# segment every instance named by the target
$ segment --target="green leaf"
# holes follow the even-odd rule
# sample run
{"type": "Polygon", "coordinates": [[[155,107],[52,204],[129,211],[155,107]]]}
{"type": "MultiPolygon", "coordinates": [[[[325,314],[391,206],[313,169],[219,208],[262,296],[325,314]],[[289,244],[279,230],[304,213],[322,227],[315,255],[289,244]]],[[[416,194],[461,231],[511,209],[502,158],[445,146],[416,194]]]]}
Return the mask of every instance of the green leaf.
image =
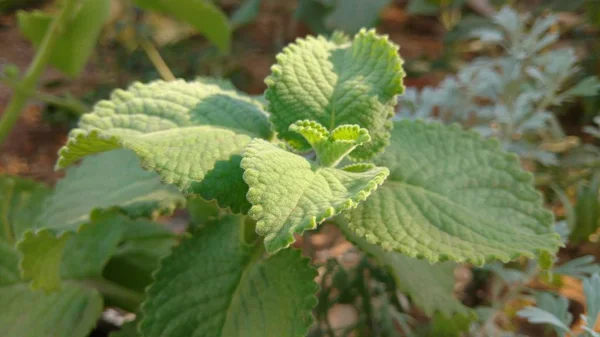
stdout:
{"type": "Polygon", "coordinates": [[[595,257],[591,255],[587,255],[585,256],[579,257],[571,260],[553,269],[552,272],[558,274],[570,276],[582,280],[591,275],[596,273],[600,273],[600,265],[595,262],[595,257]]]}
{"type": "MultiPolygon", "coordinates": [[[[30,231],[25,233],[24,238],[16,245],[23,257],[21,261],[22,276],[26,280],[32,280],[33,289],[42,289],[46,291],[54,291],[60,288],[62,280],[92,279],[100,277],[110,258],[117,254],[122,255],[133,247],[138,249],[134,238],[138,237],[148,240],[141,245],[152,245],[153,253],[149,254],[155,259],[148,258],[154,263],[150,272],[155,269],[158,258],[166,254],[172,244],[172,234],[165,234],[166,229],[156,229],[157,224],[146,220],[133,220],[114,211],[104,212],[97,211],[93,213],[89,222],[81,226],[75,236],[68,232],[58,236],[50,228],[35,232],[30,231]],[[168,240],[168,245],[158,240],[150,240],[154,237],[168,240]]],[[[131,267],[136,268],[140,263],[138,259],[137,263],[131,263],[131,267]]]]}
{"type": "Polygon", "coordinates": [[[390,119],[393,115],[393,108],[396,103],[396,95],[403,92],[402,78],[404,74],[397,46],[388,41],[387,36],[379,36],[373,31],[362,30],[354,38],[353,42],[337,43],[323,37],[300,39],[286,47],[277,57],[278,63],[272,67],[272,73],[265,81],[268,87],[265,95],[269,103],[268,109],[271,113],[271,120],[279,136],[288,141],[296,150],[305,151],[311,148],[301,136],[288,129],[290,125],[299,120],[313,120],[325,126],[330,131],[343,124],[356,124],[368,130],[373,141],[360,146],[350,154],[352,159],[368,159],[381,150],[389,143],[389,130],[393,127],[390,119]]]}
{"type": "Polygon", "coordinates": [[[227,17],[217,6],[209,1],[201,0],[181,0],[177,1],[165,0],[134,0],[134,3],[138,6],[145,9],[156,11],[173,16],[177,20],[185,22],[192,26],[218,47],[221,52],[225,53],[229,53],[230,49],[232,29],[227,17]]]}
{"type": "Polygon", "coordinates": [[[326,219],[348,209],[355,207],[383,182],[389,173],[388,169],[383,167],[361,166],[361,170],[357,170],[358,165],[346,170],[319,166],[298,155],[286,151],[263,140],[255,139],[246,148],[241,165],[245,171],[243,177],[250,188],[247,197],[252,206],[248,214],[257,221],[256,232],[264,238],[266,249],[272,253],[289,246],[294,240],[294,234],[300,234],[305,230],[312,229],[326,219]]]}
{"type": "Polygon", "coordinates": [[[96,209],[104,209],[117,208],[133,218],[146,217],[154,218],[160,215],[169,215],[177,208],[185,205],[185,199],[175,187],[162,184],[157,173],[145,171],[140,167],[139,160],[133,152],[126,150],[117,150],[85,158],[80,166],[69,168],[64,178],[58,182],[52,195],[47,200],[43,211],[36,222],[36,228],[49,228],[59,231],[76,231],[80,225],[89,221],[91,212],[96,209]]]}
{"type": "Polygon", "coordinates": [[[338,1],[333,10],[326,19],[326,25],[333,29],[339,29],[348,33],[356,33],[362,28],[370,28],[374,27],[382,10],[390,4],[391,0],[346,0],[344,1],[338,1]]]}
{"type": "Polygon", "coordinates": [[[17,247],[23,256],[20,265],[22,272],[22,278],[25,280],[32,280],[32,289],[41,289],[48,292],[58,290],[60,285],[60,266],[62,259],[65,245],[71,237],[70,233],[65,233],[57,237],[51,230],[45,229],[36,233],[29,231],[25,233],[23,239],[18,243],[17,247]]]}
{"type": "Polygon", "coordinates": [[[20,258],[13,245],[0,238],[0,287],[20,282],[19,259],[20,258]]]}
{"type": "MultiPolygon", "coordinates": [[[[95,290],[75,284],[70,284],[59,292],[48,295],[32,291],[29,285],[22,282],[19,269],[19,253],[10,241],[22,235],[18,234],[13,236],[0,236],[0,302],[2,306],[0,313],[0,330],[3,336],[19,337],[59,336],[82,337],[87,336],[96,323],[101,313],[103,305],[101,295],[95,290]]],[[[44,185],[27,180],[9,177],[0,177],[0,191],[1,223],[8,226],[12,233],[19,233],[30,228],[43,202],[49,191],[44,185]]]]}
{"type": "Polygon", "coordinates": [[[33,225],[42,208],[43,203],[51,192],[51,190],[43,184],[22,178],[6,176],[0,176],[0,241],[4,239],[7,243],[11,243],[20,238],[23,233],[33,225]]]}
{"type": "Polygon", "coordinates": [[[590,235],[594,233],[600,226],[600,175],[595,174],[590,182],[580,181],[578,186],[577,195],[574,207],[575,222],[572,229],[569,239],[574,243],[584,242],[588,241],[590,235]]]}
{"type": "Polygon", "coordinates": [[[104,269],[102,276],[106,279],[138,292],[143,293],[146,288],[152,281],[152,273],[158,269],[160,259],[168,255],[176,242],[176,237],[173,232],[161,225],[150,221],[138,220],[137,221],[128,223],[124,228],[122,240],[119,245],[117,252],[113,255],[104,269]]]}
{"type": "MultiPolygon", "coordinates": [[[[551,314],[561,322],[563,323],[563,326],[569,327],[573,320],[572,314],[569,311],[569,301],[567,298],[560,296],[555,296],[552,294],[545,292],[539,292],[535,294],[536,304],[540,309],[545,311],[551,314]]],[[[554,329],[559,336],[564,337],[565,333],[559,324],[557,330],[556,326],[554,329]]],[[[535,310],[534,312],[533,312],[535,317],[535,310]]],[[[544,315],[542,313],[542,318],[544,315]]]]}
{"type": "Polygon", "coordinates": [[[406,293],[412,300],[414,304],[422,309],[429,316],[439,313],[446,317],[450,317],[456,314],[467,316],[471,315],[470,310],[457,299],[453,295],[455,281],[454,276],[455,262],[445,262],[433,265],[426,261],[417,259],[395,252],[387,252],[379,246],[369,243],[363,238],[359,237],[350,230],[343,219],[338,218],[338,225],[348,239],[356,245],[363,251],[374,257],[380,265],[389,269],[394,277],[399,290],[406,293]]]}
{"type": "MultiPolygon", "coordinates": [[[[87,62],[93,51],[100,33],[105,22],[109,15],[110,9],[110,2],[105,0],[87,0],[80,1],[80,5],[66,26],[62,30],[55,44],[50,57],[50,63],[63,72],[73,77],[79,74],[87,62]]],[[[39,11],[35,11],[29,12],[21,11],[16,14],[20,32],[38,48],[41,43],[53,20],[53,16],[49,14],[39,11]]]]}
{"type": "Polygon", "coordinates": [[[67,336],[72,337],[86,337],[95,325],[103,310],[102,298],[96,290],[74,284],[50,295],[44,295],[33,291],[25,284],[15,284],[15,285],[0,287],[0,300],[3,309],[0,313],[0,326],[3,336],[13,337],[67,336]]]}
{"type": "Polygon", "coordinates": [[[158,172],[165,183],[174,183],[186,193],[199,194],[207,200],[216,199],[222,207],[231,207],[234,212],[246,211],[250,206],[244,196],[248,187],[242,180],[242,171],[239,165],[241,158],[239,154],[252,137],[271,138],[272,134],[269,123],[260,103],[231,90],[226,90],[216,85],[178,80],[171,82],[158,81],[147,84],[134,84],[127,91],[117,90],[111,95],[111,100],[97,103],[92,113],[83,116],[78,128],[72,131],[67,145],[61,150],[57,167],[62,168],[86,155],[122,147],[133,150],[141,159],[143,167],[158,172]]]}
{"type": "Polygon", "coordinates": [[[501,150],[498,142],[494,140],[484,140],[476,133],[462,131],[459,126],[445,126],[436,123],[428,124],[421,121],[404,120],[396,123],[392,137],[392,144],[386,152],[375,160],[376,165],[390,167],[390,178],[371,197],[357,208],[349,212],[350,227],[358,236],[366,238],[368,242],[380,245],[386,250],[395,250],[414,257],[423,257],[433,262],[449,259],[461,262],[471,262],[479,265],[497,258],[504,262],[522,256],[533,258],[539,254],[546,256],[555,252],[561,244],[560,236],[552,230],[553,214],[543,208],[541,195],[532,187],[532,175],[522,170],[516,157],[501,150]]]}
{"type": "Polygon", "coordinates": [[[330,132],[323,126],[317,122],[306,120],[298,121],[291,125],[289,129],[302,135],[315,151],[319,164],[325,166],[333,167],[337,166],[342,159],[357,147],[371,140],[367,130],[356,125],[343,125],[339,126],[330,132]]]}
{"type": "Polygon", "coordinates": [[[536,324],[549,324],[555,328],[558,333],[563,337],[565,332],[569,332],[570,330],[560,319],[553,314],[549,312],[539,308],[530,306],[520,310],[517,314],[519,317],[527,319],[530,322],[536,324]]]}
{"type": "Polygon", "coordinates": [[[317,286],[314,282],[316,272],[296,250],[286,250],[271,256],[263,257],[261,244],[247,245],[242,237],[241,217],[231,217],[220,223],[209,225],[181,244],[162,263],[153,283],[147,291],[148,299],[142,306],[144,318],[140,325],[140,330],[145,337],[172,337],[187,336],[192,337],[211,336],[261,337],[265,336],[298,337],[305,336],[312,322],[311,309],[316,303],[317,286]]]}

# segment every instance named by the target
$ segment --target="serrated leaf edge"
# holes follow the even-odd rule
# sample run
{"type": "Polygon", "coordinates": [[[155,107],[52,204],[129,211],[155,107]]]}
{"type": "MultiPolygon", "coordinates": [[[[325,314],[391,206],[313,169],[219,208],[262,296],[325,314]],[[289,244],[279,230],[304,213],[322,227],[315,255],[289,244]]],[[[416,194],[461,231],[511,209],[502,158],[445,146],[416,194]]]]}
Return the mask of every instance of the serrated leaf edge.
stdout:
{"type": "MultiPolygon", "coordinates": [[[[357,155],[355,150],[347,156],[354,161],[365,161],[370,159],[383,152],[389,144],[390,132],[393,128],[394,124],[392,118],[395,114],[393,107],[397,104],[397,97],[403,94],[405,90],[403,80],[406,75],[402,67],[404,62],[398,52],[400,47],[389,39],[389,35],[378,35],[375,29],[368,29],[363,28],[350,40],[343,44],[351,44],[359,37],[367,37],[375,39],[378,43],[391,44],[394,54],[398,56],[399,62],[395,64],[394,71],[397,75],[391,81],[399,83],[398,88],[399,93],[393,96],[388,105],[389,107],[387,118],[383,125],[384,129],[387,131],[383,137],[383,146],[368,155],[357,155]]],[[[269,119],[273,129],[277,132],[285,131],[290,126],[277,126],[282,123],[277,123],[278,117],[272,113],[270,99],[274,94],[274,85],[283,77],[282,68],[282,64],[286,63],[288,55],[294,53],[294,49],[312,41],[329,42],[337,46],[344,45],[326,38],[321,35],[316,37],[310,36],[298,38],[292,43],[286,46],[276,57],[277,63],[271,66],[271,74],[265,78],[264,82],[267,86],[264,96],[268,103],[266,109],[270,112],[269,119]]],[[[299,147],[297,143],[285,142],[298,152],[305,152],[310,150],[310,146],[299,147]]]]}
{"type": "MultiPolygon", "coordinates": [[[[355,241],[347,234],[345,230],[341,229],[340,230],[345,239],[356,247],[360,249],[362,253],[375,260],[379,266],[387,270],[389,274],[391,274],[396,282],[397,283],[402,284],[402,281],[394,274],[396,274],[390,264],[386,263],[376,255],[361,249],[361,245],[355,241]]],[[[465,310],[462,312],[454,312],[454,315],[459,315],[463,314],[475,318],[477,314],[470,308],[466,306],[457,298],[454,298],[462,304],[465,310]]],[[[429,316],[433,316],[434,314],[438,313],[447,318],[454,317],[451,315],[449,316],[445,313],[439,310],[435,310],[431,312],[423,308],[416,302],[416,306],[424,310],[425,314],[429,316]]],[[[390,253],[403,254],[395,251],[385,251],[385,253],[390,253]]],[[[412,293],[404,292],[409,298],[412,298],[412,293]]],[[[348,230],[353,231],[349,227],[348,230]]]]}
{"type": "MultiPolygon", "coordinates": [[[[517,165],[524,174],[519,178],[514,176],[514,179],[525,185],[528,190],[535,193],[537,197],[532,203],[544,210],[544,218],[548,224],[549,234],[553,233],[557,244],[555,251],[550,251],[542,249],[536,249],[532,252],[523,250],[510,254],[505,258],[495,254],[489,254],[480,259],[465,258],[452,254],[420,254],[413,250],[407,249],[402,246],[394,250],[390,245],[371,235],[366,235],[357,231],[353,228],[349,226],[349,228],[353,233],[362,237],[369,243],[377,245],[381,247],[386,251],[396,251],[413,258],[426,259],[431,263],[447,261],[454,261],[460,263],[473,263],[474,265],[481,266],[488,262],[499,260],[504,263],[517,259],[522,256],[532,259],[538,257],[544,256],[548,254],[553,255],[557,252],[559,248],[565,246],[559,234],[553,232],[554,214],[544,206],[542,193],[533,187],[534,175],[530,172],[525,171],[520,165],[519,157],[516,154],[507,152],[503,150],[500,142],[494,138],[483,138],[480,134],[473,130],[465,130],[458,124],[445,125],[438,121],[430,122],[426,122],[422,120],[399,120],[398,124],[414,125],[414,127],[423,128],[427,126],[433,126],[439,130],[445,128],[450,130],[455,133],[467,134],[469,138],[485,144],[488,150],[502,153],[503,157],[512,165],[517,165]]],[[[343,214],[350,225],[353,221],[348,213],[343,214]]]]}
{"type": "MultiPolygon", "coordinates": [[[[306,296],[300,301],[302,309],[300,309],[311,313],[310,318],[306,325],[307,326],[302,333],[295,337],[302,337],[306,336],[314,320],[314,316],[312,314],[312,309],[316,307],[318,303],[318,299],[316,293],[320,290],[320,286],[314,280],[311,284],[306,283],[307,293],[311,294],[306,296]]],[[[147,315],[145,315],[146,305],[151,294],[151,290],[158,275],[168,261],[167,261],[175,252],[184,248],[182,242],[171,250],[171,253],[161,258],[158,268],[152,272],[152,278],[153,282],[145,288],[146,299],[141,303],[140,308],[141,312],[144,313],[142,320],[136,325],[136,330],[140,335],[142,325],[146,324],[147,319],[147,315]]],[[[312,278],[313,280],[319,275],[317,270],[311,263],[311,258],[302,255],[302,251],[299,249],[294,249],[290,248],[291,252],[299,257],[300,262],[308,268],[313,274],[312,278]]],[[[185,241],[194,239],[192,235],[183,239],[185,241]]],[[[242,242],[240,244],[252,246],[242,242]]],[[[247,266],[249,266],[253,263],[250,261],[247,266]]],[[[254,244],[262,244],[260,241],[254,244]]],[[[224,336],[214,336],[217,337],[226,337],[224,336]]]]}
{"type": "MultiPolygon", "coordinates": [[[[338,207],[330,207],[320,213],[316,216],[312,216],[309,220],[307,224],[297,226],[293,231],[289,232],[285,238],[286,242],[282,247],[274,249],[265,243],[266,250],[270,253],[274,253],[281,249],[289,247],[294,241],[294,234],[301,235],[304,231],[316,228],[316,226],[329,218],[346,210],[357,207],[359,203],[363,201],[386,180],[389,174],[389,170],[384,167],[375,167],[383,169],[367,184],[366,188],[359,192],[353,198],[349,198],[338,207]]],[[[268,143],[260,139],[255,139],[248,144],[243,153],[243,158],[241,162],[241,166],[244,170],[243,178],[249,188],[246,198],[252,205],[248,213],[251,218],[257,222],[256,229],[264,224],[262,206],[257,197],[256,188],[252,187],[260,171],[248,168],[246,152],[251,155],[260,151],[253,148],[253,144],[261,142],[268,143]]]]}

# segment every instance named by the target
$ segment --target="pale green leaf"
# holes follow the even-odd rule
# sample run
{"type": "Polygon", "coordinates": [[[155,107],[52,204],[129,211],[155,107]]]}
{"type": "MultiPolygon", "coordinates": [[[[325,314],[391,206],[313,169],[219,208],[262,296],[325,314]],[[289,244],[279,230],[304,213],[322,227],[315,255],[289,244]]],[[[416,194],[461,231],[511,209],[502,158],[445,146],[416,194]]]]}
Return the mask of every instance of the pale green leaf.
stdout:
{"type": "Polygon", "coordinates": [[[586,301],[587,314],[586,312],[588,326],[593,328],[596,324],[596,322],[600,313],[600,273],[596,273],[588,278],[584,279],[583,285],[586,301]]]}
{"type": "Polygon", "coordinates": [[[28,285],[21,283],[8,286],[0,286],[0,303],[2,303],[2,310],[0,310],[0,329],[2,336],[11,337],[38,337],[43,336],[86,337],[95,325],[102,312],[103,306],[102,298],[96,290],[76,284],[71,284],[58,292],[48,295],[38,292],[32,291],[28,285]]]}
{"type": "Polygon", "coordinates": [[[286,47],[277,57],[278,63],[272,67],[272,74],[264,81],[269,85],[265,95],[269,103],[268,109],[271,113],[271,120],[279,136],[287,141],[295,148],[302,151],[310,149],[307,142],[301,136],[288,129],[290,125],[299,120],[313,120],[325,126],[330,131],[341,125],[348,124],[355,124],[368,130],[373,141],[357,147],[350,155],[353,159],[368,159],[388,145],[389,131],[392,126],[390,119],[393,115],[393,108],[396,103],[396,96],[403,92],[402,78],[404,74],[397,46],[388,41],[387,36],[377,36],[374,31],[361,30],[351,42],[339,43],[320,37],[311,37],[300,39],[286,47]]]}
{"type": "Polygon", "coordinates": [[[427,124],[421,121],[404,120],[396,123],[392,137],[392,143],[383,156],[376,158],[375,163],[390,168],[390,178],[367,201],[349,213],[351,229],[361,237],[365,237],[370,243],[379,244],[386,250],[395,250],[414,257],[424,257],[433,262],[448,259],[479,264],[495,259],[506,261],[522,256],[533,258],[539,254],[546,256],[555,252],[561,244],[560,236],[552,230],[553,214],[543,207],[541,194],[532,187],[532,175],[521,168],[516,157],[503,151],[496,140],[484,140],[474,132],[465,132],[457,126],[444,126],[437,123],[427,124]]]}
{"type": "MultiPolygon", "coordinates": [[[[86,64],[93,51],[105,21],[108,18],[110,9],[110,2],[105,0],[86,0],[84,1],[79,1],[80,5],[76,8],[75,12],[66,25],[61,31],[51,52],[50,63],[63,72],[71,76],[77,76],[86,64]]],[[[53,20],[53,16],[37,10],[32,12],[21,11],[17,13],[17,18],[20,31],[26,37],[38,48],[41,43],[53,20]]]]}
{"type": "Polygon", "coordinates": [[[177,20],[185,22],[192,26],[220,49],[224,53],[228,53],[230,50],[232,29],[227,17],[217,6],[209,1],[201,0],[180,0],[176,1],[168,0],[134,0],[135,4],[142,8],[160,12],[173,16],[177,20]]]}
{"type": "Polygon", "coordinates": [[[51,190],[43,184],[22,178],[6,176],[0,176],[0,240],[5,239],[9,244],[20,238],[24,231],[32,227],[42,208],[43,203],[51,192],[51,190]]]}
{"type": "Polygon", "coordinates": [[[241,158],[239,154],[252,137],[270,138],[272,134],[269,123],[260,103],[231,90],[225,90],[219,86],[197,82],[180,81],[169,82],[158,81],[147,84],[134,84],[126,91],[117,89],[111,96],[111,100],[97,103],[92,113],[83,116],[78,128],[72,131],[67,145],[60,151],[59,168],[67,166],[85,155],[124,147],[132,150],[141,158],[143,167],[158,172],[165,183],[174,183],[186,193],[200,194],[205,199],[217,199],[222,207],[229,206],[235,212],[245,211],[250,206],[244,197],[248,187],[241,178],[242,171],[239,166],[241,158]]]}
{"type": "Polygon", "coordinates": [[[145,337],[201,337],[255,337],[273,336],[284,337],[304,337],[312,322],[311,309],[316,303],[317,285],[313,282],[317,272],[309,266],[307,260],[302,258],[299,251],[289,249],[267,257],[262,256],[260,242],[249,246],[242,238],[241,224],[242,218],[230,217],[225,221],[207,226],[176,248],[173,253],[163,261],[153,283],[147,291],[148,299],[142,306],[144,318],[140,325],[140,330],[145,337]]]}
{"type": "Polygon", "coordinates": [[[570,330],[560,319],[551,313],[539,308],[530,306],[520,310],[517,314],[519,317],[527,319],[530,322],[536,324],[549,324],[563,333],[562,335],[570,330]]]}
{"type": "Polygon", "coordinates": [[[375,258],[381,266],[389,269],[394,277],[399,290],[405,292],[412,300],[416,306],[422,308],[426,315],[432,316],[437,312],[447,317],[457,314],[470,315],[469,309],[453,296],[455,280],[454,275],[455,263],[449,261],[433,265],[426,261],[417,259],[395,252],[387,252],[377,245],[368,243],[364,238],[359,237],[350,230],[344,220],[338,218],[338,225],[348,239],[362,250],[375,258]]]}
{"type": "Polygon", "coordinates": [[[256,232],[263,237],[267,251],[274,252],[287,247],[294,241],[294,235],[315,227],[324,220],[345,210],[355,207],[369,196],[385,179],[389,173],[388,168],[365,166],[361,172],[354,166],[349,170],[321,167],[298,155],[286,151],[274,145],[256,138],[246,147],[241,164],[245,171],[243,177],[250,188],[247,197],[252,206],[248,214],[257,221],[256,232]]]}
{"type": "Polygon", "coordinates": [[[326,25],[332,29],[339,29],[348,33],[356,33],[362,28],[370,28],[374,27],[382,10],[390,4],[391,0],[346,0],[344,1],[338,1],[332,11],[326,19],[326,25]]]}
{"type": "Polygon", "coordinates": [[[60,286],[60,266],[63,255],[65,245],[71,237],[71,233],[65,233],[57,237],[51,230],[44,229],[35,233],[30,231],[25,232],[22,240],[18,243],[17,247],[23,256],[20,265],[23,280],[32,280],[32,289],[41,289],[47,292],[57,290],[60,286]]]}
{"type": "Polygon", "coordinates": [[[76,231],[80,225],[88,221],[93,210],[100,209],[118,208],[128,215],[133,218],[144,217],[154,217],[171,214],[175,209],[185,204],[185,197],[173,186],[162,184],[159,177],[156,173],[143,170],[140,166],[139,160],[133,152],[126,150],[117,150],[85,158],[79,166],[69,168],[65,177],[58,182],[52,195],[47,200],[36,224],[37,228],[51,228],[58,231],[76,231]]]}
{"type": "MultiPolygon", "coordinates": [[[[540,292],[535,294],[536,304],[539,309],[543,310],[552,315],[556,318],[563,323],[562,326],[569,327],[573,320],[572,314],[569,311],[569,301],[567,298],[560,296],[556,296],[552,294],[545,292],[540,292]]],[[[559,337],[565,337],[565,330],[561,329],[559,324],[559,328],[553,327],[559,337]]],[[[534,312],[533,312],[535,317],[535,310],[534,312]]]]}

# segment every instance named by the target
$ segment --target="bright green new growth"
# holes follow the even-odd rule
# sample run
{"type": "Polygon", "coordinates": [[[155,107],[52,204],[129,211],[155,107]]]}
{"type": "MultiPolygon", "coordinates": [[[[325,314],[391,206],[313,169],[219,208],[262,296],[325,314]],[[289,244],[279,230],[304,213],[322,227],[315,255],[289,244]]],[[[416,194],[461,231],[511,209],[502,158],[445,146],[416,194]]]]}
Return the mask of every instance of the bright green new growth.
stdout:
{"type": "Polygon", "coordinates": [[[57,237],[51,230],[45,229],[34,234],[30,231],[26,232],[22,241],[16,246],[23,256],[20,266],[22,278],[27,281],[32,280],[31,285],[33,289],[40,289],[48,291],[58,290],[60,282],[60,275],[59,271],[64,249],[68,240],[71,238],[71,233],[65,233],[57,237]]]}
{"type": "Polygon", "coordinates": [[[312,120],[324,126],[330,131],[341,125],[348,124],[355,124],[368,130],[372,141],[358,146],[349,156],[358,160],[369,159],[382,150],[389,142],[389,132],[392,127],[391,119],[397,95],[403,93],[402,79],[404,74],[397,46],[388,41],[387,36],[379,36],[373,31],[362,30],[349,42],[344,42],[338,35],[334,41],[320,36],[300,39],[286,47],[277,57],[277,64],[272,67],[272,73],[265,81],[268,87],[265,96],[269,102],[268,109],[271,113],[271,121],[279,137],[288,141],[291,146],[300,151],[305,151],[311,149],[305,139],[288,127],[299,120],[312,120]]]}
{"type": "Polygon", "coordinates": [[[218,223],[207,225],[175,249],[172,255],[165,259],[155,277],[155,281],[148,291],[149,298],[143,306],[143,320],[139,326],[144,337],[177,337],[181,336],[198,337],[250,337],[281,336],[300,337],[305,336],[312,322],[311,309],[316,303],[315,293],[318,287],[313,281],[317,274],[297,250],[286,250],[264,258],[261,242],[249,244],[244,241],[241,228],[244,218],[232,216],[218,223]]]}
{"type": "Polygon", "coordinates": [[[315,151],[319,164],[323,166],[334,167],[352,151],[358,146],[370,141],[371,139],[367,130],[356,125],[342,125],[329,132],[325,127],[318,123],[313,121],[304,120],[295,122],[294,124],[290,125],[289,129],[302,135],[315,151]]]}
{"type": "Polygon", "coordinates": [[[255,139],[245,149],[241,166],[245,170],[243,178],[250,188],[247,195],[249,201],[253,205],[248,214],[257,221],[256,232],[263,237],[267,251],[273,253],[290,245],[294,240],[293,235],[315,227],[324,220],[341,212],[355,207],[369,196],[385,179],[389,173],[388,168],[364,166],[361,172],[354,166],[350,170],[322,167],[300,156],[284,150],[263,140],[255,139]]]}
{"type": "Polygon", "coordinates": [[[541,255],[553,254],[561,244],[560,236],[552,231],[553,214],[543,208],[541,195],[531,185],[532,175],[522,170],[516,157],[501,150],[497,141],[481,139],[476,133],[463,131],[457,126],[446,126],[406,120],[396,123],[392,137],[392,143],[384,154],[374,160],[377,165],[390,167],[390,178],[367,201],[348,213],[351,230],[371,243],[380,245],[386,250],[395,250],[414,257],[423,257],[433,262],[449,259],[460,262],[470,262],[480,265],[487,261],[498,259],[505,262],[521,256],[532,258],[541,255]]]}

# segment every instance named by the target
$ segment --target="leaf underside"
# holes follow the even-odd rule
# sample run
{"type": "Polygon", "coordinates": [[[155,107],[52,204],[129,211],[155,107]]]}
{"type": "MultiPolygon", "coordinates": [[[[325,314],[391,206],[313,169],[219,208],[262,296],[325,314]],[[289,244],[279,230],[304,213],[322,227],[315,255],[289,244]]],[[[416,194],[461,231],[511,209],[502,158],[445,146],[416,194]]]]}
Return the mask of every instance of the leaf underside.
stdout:
{"type": "Polygon", "coordinates": [[[356,148],[349,156],[354,159],[366,160],[382,150],[389,142],[389,132],[392,127],[390,119],[393,115],[393,107],[396,103],[396,95],[404,92],[402,62],[397,52],[398,47],[388,41],[387,37],[377,36],[375,32],[362,30],[355,36],[353,41],[339,44],[323,37],[307,37],[287,46],[277,57],[277,64],[272,67],[272,73],[265,81],[268,87],[265,96],[269,102],[268,109],[271,113],[271,120],[279,136],[288,141],[291,146],[300,151],[310,150],[308,143],[299,135],[287,129],[291,124],[299,120],[313,120],[327,127],[329,131],[342,124],[355,124],[368,130],[373,140],[356,148]]]}
{"type": "Polygon", "coordinates": [[[298,155],[286,151],[275,145],[256,139],[249,144],[244,153],[241,165],[245,171],[243,178],[250,188],[247,197],[253,206],[248,213],[257,222],[256,232],[263,237],[267,251],[274,252],[287,247],[294,241],[293,234],[300,234],[305,230],[312,229],[326,219],[345,210],[355,207],[384,181],[390,171],[383,167],[364,166],[361,170],[346,170],[319,166],[298,155]]]}
{"type": "Polygon", "coordinates": [[[313,280],[316,273],[300,255],[299,251],[287,250],[265,258],[257,255],[258,244],[251,246],[244,243],[241,234],[239,217],[231,217],[222,222],[208,225],[175,249],[172,255],[163,260],[161,269],[155,274],[155,281],[148,290],[148,299],[143,305],[143,320],[140,325],[140,330],[145,337],[168,337],[172,336],[207,337],[231,336],[246,337],[282,336],[297,337],[304,336],[312,321],[311,310],[316,303],[315,294],[317,287],[313,280]]]}
{"type": "Polygon", "coordinates": [[[37,228],[48,228],[58,231],[76,231],[80,225],[88,221],[92,210],[117,208],[132,218],[146,217],[155,218],[160,215],[169,215],[177,208],[185,205],[185,197],[173,186],[161,184],[160,178],[156,173],[143,170],[139,164],[139,160],[134,153],[128,150],[116,150],[85,158],[79,166],[69,168],[65,177],[58,182],[52,195],[45,203],[43,211],[35,223],[37,228]]]}
{"type": "Polygon", "coordinates": [[[207,199],[216,199],[222,207],[229,207],[235,212],[245,212],[250,206],[244,197],[247,187],[241,177],[242,171],[239,165],[241,151],[253,137],[270,139],[272,135],[269,123],[261,103],[232,90],[225,90],[217,85],[179,80],[170,82],[158,81],[147,84],[134,83],[127,91],[117,90],[112,94],[110,100],[97,103],[92,112],[83,116],[78,127],[71,132],[67,145],[61,149],[57,167],[63,168],[86,155],[121,148],[133,150],[141,160],[144,168],[155,171],[162,177],[163,182],[176,184],[184,193],[198,194],[207,199]]]}
{"type": "Polygon", "coordinates": [[[534,258],[538,253],[546,256],[555,252],[561,244],[559,236],[552,231],[553,214],[543,208],[541,195],[532,187],[532,175],[522,170],[516,157],[501,150],[497,141],[483,140],[475,133],[462,131],[459,127],[405,120],[397,123],[392,134],[391,145],[384,154],[375,159],[375,164],[390,168],[390,177],[368,200],[349,213],[350,227],[358,236],[366,238],[368,242],[380,245],[386,250],[395,250],[414,257],[423,257],[433,262],[449,259],[461,262],[471,262],[479,265],[494,259],[508,261],[519,256],[534,258]]]}

